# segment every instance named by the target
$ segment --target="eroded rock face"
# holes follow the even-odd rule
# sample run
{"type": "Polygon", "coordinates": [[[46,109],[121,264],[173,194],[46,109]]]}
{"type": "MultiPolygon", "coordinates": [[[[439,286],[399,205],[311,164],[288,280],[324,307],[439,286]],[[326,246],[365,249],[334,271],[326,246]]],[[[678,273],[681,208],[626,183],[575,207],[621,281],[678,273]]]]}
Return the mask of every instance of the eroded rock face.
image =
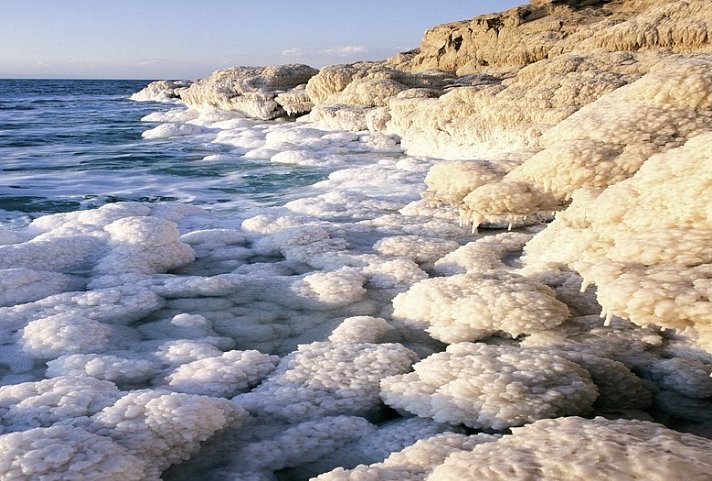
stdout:
{"type": "Polygon", "coordinates": [[[498,13],[479,16],[470,20],[440,25],[426,31],[420,47],[420,51],[411,61],[409,66],[414,72],[436,69],[460,75],[477,72],[487,69],[492,70],[520,67],[546,58],[556,45],[581,28],[584,24],[603,19],[609,11],[600,9],[601,1],[551,1],[543,0],[498,13]],[[600,8],[581,8],[595,3],[600,8]]]}
{"type": "Polygon", "coordinates": [[[446,86],[454,82],[455,76],[442,72],[434,71],[418,74],[408,72],[390,67],[383,62],[360,62],[352,64],[327,66],[321,69],[317,75],[310,79],[306,91],[315,104],[347,104],[369,106],[381,106],[386,105],[386,101],[404,90],[415,88],[432,88],[441,90],[446,86]]]}
{"type": "Polygon", "coordinates": [[[296,64],[262,67],[237,67],[216,71],[211,75],[194,83],[190,87],[179,92],[180,97],[189,107],[197,109],[216,108],[240,112],[249,117],[266,120],[282,117],[294,112],[303,112],[303,108],[294,106],[305,100],[296,93],[290,96],[277,97],[305,83],[319,71],[306,65],[296,64]]]}

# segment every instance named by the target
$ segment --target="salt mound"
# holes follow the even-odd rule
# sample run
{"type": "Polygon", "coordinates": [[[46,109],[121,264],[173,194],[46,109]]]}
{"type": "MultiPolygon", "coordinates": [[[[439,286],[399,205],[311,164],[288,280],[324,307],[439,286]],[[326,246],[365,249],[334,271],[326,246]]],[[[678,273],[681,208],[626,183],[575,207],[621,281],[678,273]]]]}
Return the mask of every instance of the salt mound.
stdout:
{"type": "Polygon", "coordinates": [[[644,479],[652,481],[667,481],[683,477],[688,480],[701,481],[708,479],[712,465],[707,454],[712,447],[710,440],[687,434],[679,433],[650,422],[623,420],[609,420],[598,417],[592,420],[572,417],[542,420],[525,427],[512,429],[512,435],[506,436],[495,442],[477,445],[470,451],[461,451],[450,456],[427,477],[427,481],[473,480],[512,481],[534,478],[549,481],[602,481],[630,479],[644,479]]]}
{"type": "Polygon", "coordinates": [[[450,345],[445,352],[434,354],[414,365],[411,373],[388,377],[381,382],[381,396],[387,405],[424,417],[429,417],[438,422],[461,424],[477,429],[505,429],[511,426],[518,426],[545,418],[586,413],[599,394],[586,369],[558,355],[521,349],[511,346],[464,343],[450,345]]]}
{"type": "Polygon", "coordinates": [[[701,346],[712,351],[712,305],[710,301],[712,270],[712,257],[706,240],[712,219],[709,207],[712,203],[710,184],[712,177],[712,134],[708,133],[691,138],[685,145],[651,157],[633,177],[603,190],[578,191],[570,208],[559,215],[555,221],[526,246],[526,262],[532,266],[554,262],[570,265],[582,274],[587,283],[596,283],[598,290],[598,299],[607,314],[620,316],[642,326],[652,325],[675,329],[697,338],[701,346]]]}
{"type": "Polygon", "coordinates": [[[528,215],[554,210],[570,198],[575,190],[584,187],[606,187],[632,176],[651,155],[682,145],[686,140],[706,130],[712,121],[711,104],[712,80],[708,74],[712,64],[708,59],[701,57],[673,59],[630,85],[622,87],[584,107],[542,135],[541,144],[546,148],[506,175],[500,182],[479,187],[465,197],[462,208],[466,217],[476,225],[482,222],[525,221],[528,215]],[[495,197],[493,192],[504,192],[495,197]]]}

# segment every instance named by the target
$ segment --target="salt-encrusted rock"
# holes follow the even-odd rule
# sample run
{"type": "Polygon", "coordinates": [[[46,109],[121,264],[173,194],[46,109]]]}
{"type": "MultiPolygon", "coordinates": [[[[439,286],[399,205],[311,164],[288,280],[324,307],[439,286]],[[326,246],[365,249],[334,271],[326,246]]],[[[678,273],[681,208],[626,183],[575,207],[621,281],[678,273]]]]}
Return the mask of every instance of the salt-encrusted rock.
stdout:
{"type": "Polygon", "coordinates": [[[381,62],[360,62],[353,64],[328,66],[321,69],[318,74],[309,80],[306,90],[312,100],[316,105],[323,104],[346,104],[370,106],[381,106],[386,105],[386,100],[395,96],[401,92],[410,88],[432,88],[441,89],[453,81],[453,76],[440,72],[435,71],[416,74],[406,72],[388,67],[381,62]]]}
{"type": "Polygon", "coordinates": [[[511,157],[511,152],[527,150],[531,153],[539,148],[539,139],[542,134],[583,106],[616,89],[639,78],[659,60],[658,56],[644,53],[615,52],[590,54],[566,54],[543,60],[522,68],[513,77],[497,83],[487,80],[478,85],[467,85],[453,89],[438,98],[428,99],[395,98],[389,104],[391,119],[387,125],[387,132],[400,136],[402,144],[408,153],[416,155],[429,155],[452,160],[463,160],[481,157],[492,160],[511,157]]]}
{"type": "Polygon", "coordinates": [[[386,404],[440,422],[465,425],[477,429],[502,429],[517,426],[545,418],[586,413],[599,394],[587,371],[578,365],[558,355],[519,349],[513,346],[464,343],[449,345],[445,352],[434,354],[415,364],[413,372],[386,378],[381,383],[381,396],[386,404]]]}
{"type": "Polygon", "coordinates": [[[450,456],[426,478],[430,481],[449,481],[454,479],[472,481],[485,479],[495,481],[512,481],[536,478],[545,481],[605,481],[613,479],[639,479],[666,481],[682,477],[691,481],[706,481],[712,465],[707,454],[712,447],[712,441],[693,435],[680,433],[651,422],[627,420],[610,420],[599,417],[593,419],[565,418],[541,420],[524,427],[512,429],[512,435],[505,436],[493,443],[479,444],[470,451],[461,451],[450,456]]]}
{"type": "Polygon", "coordinates": [[[710,279],[712,275],[712,261],[706,231],[710,229],[710,194],[712,135],[708,133],[692,138],[684,146],[650,157],[634,176],[604,190],[579,190],[568,210],[559,215],[553,223],[530,242],[526,249],[526,263],[542,265],[550,262],[565,263],[582,273],[587,283],[596,283],[598,299],[607,314],[626,318],[641,326],[656,325],[680,330],[693,337],[708,351],[712,350],[710,279]]]}
{"type": "Polygon", "coordinates": [[[184,81],[171,81],[161,80],[149,83],[146,87],[130,96],[130,100],[139,101],[170,102],[175,102],[180,99],[179,92],[182,89],[187,88],[190,84],[190,82],[184,81]]]}
{"type": "Polygon", "coordinates": [[[428,189],[421,195],[425,200],[436,205],[447,204],[459,207],[466,195],[479,186],[494,182],[502,178],[505,174],[501,166],[485,161],[453,161],[437,163],[429,170],[425,180],[428,189]]]}
{"type": "Polygon", "coordinates": [[[392,65],[407,71],[440,69],[457,75],[491,73],[503,81],[501,85],[482,83],[477,87],[458,87],[438,99],[394,99],[389,104],[391,118],[386,130],[401,137],[403,145],[409,153],[452,159],[469,159],[486,155],[491,160],[496,152],[538,148],[541,134],[583,106],[651,71],[662,58],[671,52],[703,52],[710,47],[712,18],[705,0],[659,2],[644,0],[633,2],[549,2],[515,8],[501,14],[484,15],[471,20],[435,27],[426,33],[418,53],[408,61],[396,60],[392,65]]]}
{"type": "Polygon", "coordinates": [[[540,142],[545,148],[519,167],[508,173],[500,182],[481,187],[465,197],[463,209],[475,224],[490,218],[499,219],[509,214],[514,220],[541,211],[552,211],[559,203],[569,200],[575,190],[584,187],[605,187],[632,176],[651,155],[682,145],[688,139],[706,130],[712,120],[710,93],[712,85],[709,73],[712,63],[707,57],[670,59],[664,64],[634,83],[619,89],[586,106],[544,134],[540,142]],[[492,197],[492,191],[518,192],[513,194],[492,197]],[[503,196],[510,201],[504,205],[497,203],[503,196]]]}
{"type": "Polygon", "coordinates": [[[506,268],[505,259],[509,256],[518,256],[525,244],[532,239],[533,234],[521,232],[505,232],[499,234],[482,237],[459,248],[442,257],[435,262],[433,270],[440,275],[449,276],[471,272],[476,273],[483,273],[493,270],[506,268]]]}
{"type": "Polygon", "coordinates": [[[313,103],[306,91],[306,84],[303,84],[296,87],[285,92],[280,93],[275,97],[275,101],[282,107],[288,116],[296,116],[308,113],[313,108],[313,103]]]}
{"type": "Polygon", "coordinates": [[[502,270],[495,270],[426,279],[418,282],[406,292],[398,295],[393,302],[394,310],[393,317],[411,326],[425,330],[434,338],[449,343],[482,339],[499,332],[504,332],[514,337],[522,334],[551,328],[563,322],[569,316],[568,307],[556,299],[552,290],[535,280],[502,270]]]}
{"type": "MultiPolygon", "coordinates": [[[[306,65],[291,64],[263,67],[237,67],[216,71],[210,76],[195,82],[189,88],[179,91],[180,99],[192,108],[198,109],[210,107],[236,111],[250,117],[264,120],[277,118],[287,115],[286,109],[276,100],[277,95],[305,83],[318,71],[306,65]]],[[[295,105],[283,97],[282,102],[293,112],[291,105],[295,105]]]]}
{"type": "Polygon", "coordinates": [[[652,365],[650,370],[653,381],[657,383],[661,388],[671,390],[691,398],[698,398],[702,399],[712,397],[712,364],[706,363],[700,361],[677,358],[672,358],[659,361],[652,365]]]}
{"type": "Polygon", "coordinates": [[[327,130],[343,130],[355,132],[366,130],[368,129],[367,119],[369,115],[374,109],[369,107],[354,105],[335,104],[315,105],[307,116],[300,118],[301,121],[307,121],[327,130]]]}
{"type": "Polygon", "coordinates": [[[399,344],[385,344],[317,342],[299,346],[297,350],[284,358],[269,378],[251,392],[237,396],[234,400],[254,414],[273,416],[291,421],[307,419],[339,413],[357,415],[369,414],[378,409],[379,399],[379,382],[384,377],[407,371],[416,359],[415,353],[399,344]]]}

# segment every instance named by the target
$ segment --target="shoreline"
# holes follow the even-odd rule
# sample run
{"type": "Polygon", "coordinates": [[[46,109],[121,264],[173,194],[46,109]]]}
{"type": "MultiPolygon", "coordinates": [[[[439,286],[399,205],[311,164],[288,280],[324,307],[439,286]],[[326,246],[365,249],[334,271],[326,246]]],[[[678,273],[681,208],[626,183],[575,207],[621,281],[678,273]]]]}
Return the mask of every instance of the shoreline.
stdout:
{"type": "Polygon", "coordinates": [[[419,49],[386,60],[313,69],[297,65],[228,68],[191,84],[155,81],[133,99],[183,102],[193,113],[167,112],[145,138],[207,126],[244,156],[300,165],[333,164],[335,170],[307,196],[245,217],[222,218],[188,205],[119,203],[95,209],[40,217],[25,228],[0,233],[1,317],[2,321],[0,466],[19,479],[79,470],[83,480],[205,480],[491,479],[594,480],[618,476],[705,479],[711,467],[712,407],[712,224],[712,16],[704,1],[535,1],[528,6],[429,29],[419,49]],[[287,115],[296,122],[272,122],[271,118],[287,115]],[[400,147],[405,157],[387,157],[400,147]]]}

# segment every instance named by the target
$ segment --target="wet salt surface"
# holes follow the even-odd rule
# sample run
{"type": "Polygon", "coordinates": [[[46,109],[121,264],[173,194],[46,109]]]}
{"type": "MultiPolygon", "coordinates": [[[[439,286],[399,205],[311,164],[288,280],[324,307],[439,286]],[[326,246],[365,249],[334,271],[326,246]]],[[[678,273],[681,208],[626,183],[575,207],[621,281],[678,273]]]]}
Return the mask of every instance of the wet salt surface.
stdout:
{"type": "Polygon", "coordinates": [[[431,159],[406,157],[390,138],[365,133],[327,132],[296,122],[256,122],[221,112],[191,112],[177,105],[127,103],[123,96],[94,100],[120,106],[131,121],[120,133],[96,121],[40,142],[41,133],[24,131],[25,140],[5,141],[4,185],[0,194],[5,219],[0,234],[0,404],[4,434],[17,433],[18,438],[6,438],[14,450],[25,439],[57,439],[84,454],[91,443],[115,457],[112,469],[124,469],[120,460],[144,472],[161,471],[197,450],[199,442],[225,426],[232,425],[189,462],[171,470],[163,479],[188,479],[200,472],[203,479],[221,479],[229,473],[250,478],[275,470],[306,465],[288,476],[299,479],[344,463],[339,455],[318,464],[319,457],[384,428],[385,440],[374,460],[421,437],[456,428],[425,420],[398,420],[379,428],[377,424],[392,416],[382,409],[378,389],[380,378],[408,371],[411,364],[438,344],[419,333],[408,339],[378,318],[390,316],[392,298],[426,276],[435,258],[422,255],[422,251],[444,253],[469,237],[468,229],[458,227],[452,214],[438,218],[418,200],[431,159]],[[275,379],[253,390],[262,380],[294,363],[329,386],[306,388],[275,379]],[[121,423],[140,411],[146,419],[161,418],[159,430],[121,423]],[[329,342],[329,335],[348,317],[355,321],[329,342]],[[17,399],[32,399],[37,395],[50,397],[19,405],[17,399]],[[115,445],[125,446],[140,459],[130,458],[115,445]],[[48,428],[58,423],[80,427],[48,428]],[[442,240],[453,240],[443,252],[442,240]]]}

